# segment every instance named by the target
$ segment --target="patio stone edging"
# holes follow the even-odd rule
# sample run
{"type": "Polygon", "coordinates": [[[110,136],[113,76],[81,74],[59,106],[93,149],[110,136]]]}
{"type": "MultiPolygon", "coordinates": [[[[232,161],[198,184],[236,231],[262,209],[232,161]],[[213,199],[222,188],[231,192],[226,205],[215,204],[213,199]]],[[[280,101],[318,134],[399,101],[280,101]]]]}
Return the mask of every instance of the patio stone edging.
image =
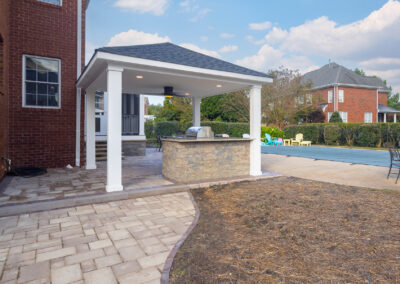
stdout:
{"type": "Polygon", "coordinates": [[[190,190],[187,190],[188,193],[191,199],[193,205],[195,209],[195,217],[192,223],[188,228],[181,238],[175,245],[169,254],[164,265],[164,266],[161,277],[161,284],[169,284],[169,276],[170,272],[173,262],[175,256],[179,249],[190,234],[197,224],[200,216],[200,211],[198,206],[194,199],[193,195],[191,194],[190,190]]]}
{"type": "Polygon", "coordinates": [[[167,186],[161,186],[115,192],[85,195],[60,199],[47,200],[43,201],[38,201],[23,203],[16,203],[4,206],[0,206],[0,217],[31,213],[64,208],[81,206],[90,204],[110,202],[156,195],[161,195],[187,191],[189,189],[194,189],[239,182],[246,181],[255,181],[261,179],[280,176],[282,175],[271,173],[264,173],[263,175],[254,177],[250,176],[236,178],[228,180],[209,181],[190,184],[182,184],[167,186]]]}

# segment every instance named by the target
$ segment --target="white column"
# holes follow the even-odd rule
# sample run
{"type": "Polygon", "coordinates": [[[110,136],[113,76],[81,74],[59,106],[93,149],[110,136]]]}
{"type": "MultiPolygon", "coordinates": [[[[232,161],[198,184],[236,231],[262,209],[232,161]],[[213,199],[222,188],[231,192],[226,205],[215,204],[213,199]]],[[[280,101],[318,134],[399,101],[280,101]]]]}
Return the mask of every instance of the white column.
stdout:
{"type": "Polygon", "coordinates": [[[95,91],[87,90],[85,98],[86,99],[85,104],[85,111],[86,133],[86,169],[96,169],[96,156],[95,133],[95,91]]]}
{"type": "Polygon", "coordinates": [[[122,151],[121,147],[122,117],[122,68],[113,66],[108,66],[107,73],[107,105],[108,107],[107,118],[107,183],[106,188],[107,192],[118,191],[123,190],[122,181],[122,151]]]}
{"type": "Polygon", "coordinates": [[[385,112],[384,114],[384,123],[388,122],[387,121],[387,117],[385,112]]]}
{"type": "Polygon", "coordinates": [[[141,95],[139,97],[139,134],[140,136],[144,136],[145,135],[144,124],[144,97],[145,96],[141,95]]]}
{"type": "Polygon", "coordinates": [[[397,121],[397,115],[398,114],[394,113],[394,123],[398,122],[397,121]]]}
{"type": "Polygon", "coordinates": [[[254,176],[258,176],[262,174],[261,169],[261,145],[260,141],[261,135],[261,86],[256,85],[251,88],[250,93],[250,136],[252,140],[250,143],[250,175],[254,176]]]}
{"type": "Polygon", "coordinates": [[[192,97],[192,118],[193,126],[200,126],[201,122],[200,121],[200,110],[201,98],[192,97]]]}

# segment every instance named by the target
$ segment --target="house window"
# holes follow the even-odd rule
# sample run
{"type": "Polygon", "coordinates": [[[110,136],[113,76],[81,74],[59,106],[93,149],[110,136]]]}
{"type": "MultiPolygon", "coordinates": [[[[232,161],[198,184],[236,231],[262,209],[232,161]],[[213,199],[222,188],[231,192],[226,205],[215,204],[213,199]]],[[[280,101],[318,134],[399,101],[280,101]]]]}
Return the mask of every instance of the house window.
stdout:
{"type": "Polygon", "coordinates": [[[303,105],[304,103],[304,96],[299,96],[298,99],[299,104],[303,105]]]}
{"type": "Polygon", "coordinates": [[[342,103],[344,102],[344,90],[339,90],[339,102],[342,103]]]}
{"type": "Polygon", "coordinates": [[[372,112],[365,112],[364,115],[364,122],[367,123],[372,123],[372,112]]]}
{"type": "Polygon", "coordinates": [[[342,120],[342,122],[347,123],[347,112],[339,112],[339,114],[342,120]]]}
{"type": "Polygon", "coordinates": [[[104,112],[104,93],[96,93],[95,96],[95,106],[96,112],[104,112]]]}
{"type": "Polygon", "coordinates": [[[58,108],[60,107],[61,79],[61,63],[59,59],[47,58],[27,55],[23,55],[23,107],[58,108]]]}
{"type": "Polygon", "coordinates": [[[328,103],[332,103],[333,101],[333,92],[334,91],[330,90],[328,92],[328,103]]]}
{"type": "Polygon", "coordinates": [[[332,115],[332,112],[328,112],[328,122],[329,122],[332,115]]]}
{"type": "Polygon", "coordinates": [[[62,0],[38,0],[38,1],[47,3],[56,5],[61,6],[62,6],[62,0]]]}
{"type": "Polygon", "coordinates": [[[312,104],[312,94],[306,94],[306,103],[308,104],[312,104]]]}

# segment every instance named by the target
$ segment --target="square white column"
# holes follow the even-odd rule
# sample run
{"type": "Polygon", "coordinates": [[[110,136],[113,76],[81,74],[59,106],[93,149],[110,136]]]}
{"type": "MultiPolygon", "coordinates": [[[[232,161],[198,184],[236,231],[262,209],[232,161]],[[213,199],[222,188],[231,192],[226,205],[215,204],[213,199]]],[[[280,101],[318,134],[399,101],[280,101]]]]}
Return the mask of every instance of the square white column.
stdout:
{"type": "Polygon", "coordinates": [[[201,123],[200,118],[200,110],[201,98],[192,97],[192,120],[193,126],[199,127],[201,123]]]}
{"type": "Polygon", "coordinates": [[[95,91],[87,90],[85,100],[85,106],[86,138],[86,169],[96,169],[96,156],[95,133],[95,91]]]}
{"type": "Polygon", "coordinates": [[[254,85],[250,90],[249,97],[250,95],[250,137],[252,140],[250,143],[250,175],[254,176],[258,176],[262,174],[261,169],[261,144],[260,140],[261,136],[261,85],[254,85]]]}
{"type": "Polygon", "coordinates": [[[387,117],[385,112],[384,114],[384,123],[388,122],[387,121],[387,117]]]}
{"type": "Polygon", "coordinates": [[[122,181],[122,147],[121,143],[122,127],[122,75],[123,69],[119,67],[109,65],[107,69],[107,104],[108,108],[107,117],[107,183],[106,188],[107,192],[119,191],[123,190],[122,181]]]}
{"type": "Polygon", "coordinates": [[[397,121],[397,115],[398,114],[394,113],[394,123],[398,122],[397,121]]]}
{"type": "Polygon", "coordinates": [[[143,95],[139,95],[139,134],[140,136],[144,136],[145,135],[144,124],[144,97],[143,95]]]}

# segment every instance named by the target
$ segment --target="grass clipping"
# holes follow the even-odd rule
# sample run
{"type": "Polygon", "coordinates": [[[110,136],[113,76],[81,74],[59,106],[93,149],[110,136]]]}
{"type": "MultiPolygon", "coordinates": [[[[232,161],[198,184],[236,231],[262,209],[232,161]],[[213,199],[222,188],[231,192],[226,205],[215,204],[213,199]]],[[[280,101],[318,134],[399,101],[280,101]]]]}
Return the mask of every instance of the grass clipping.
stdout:
{"type": "Polygon", "coordinates": [[[247,182],[192,191],[200,209],[200,221],[175,257],[170,276],[171,283],[329,283],[362,283],[389,282],[394,283],[400,281],[400,196],[397,192],[371,190],[294,178],[281,177],[255,182],[247,182]]]}

